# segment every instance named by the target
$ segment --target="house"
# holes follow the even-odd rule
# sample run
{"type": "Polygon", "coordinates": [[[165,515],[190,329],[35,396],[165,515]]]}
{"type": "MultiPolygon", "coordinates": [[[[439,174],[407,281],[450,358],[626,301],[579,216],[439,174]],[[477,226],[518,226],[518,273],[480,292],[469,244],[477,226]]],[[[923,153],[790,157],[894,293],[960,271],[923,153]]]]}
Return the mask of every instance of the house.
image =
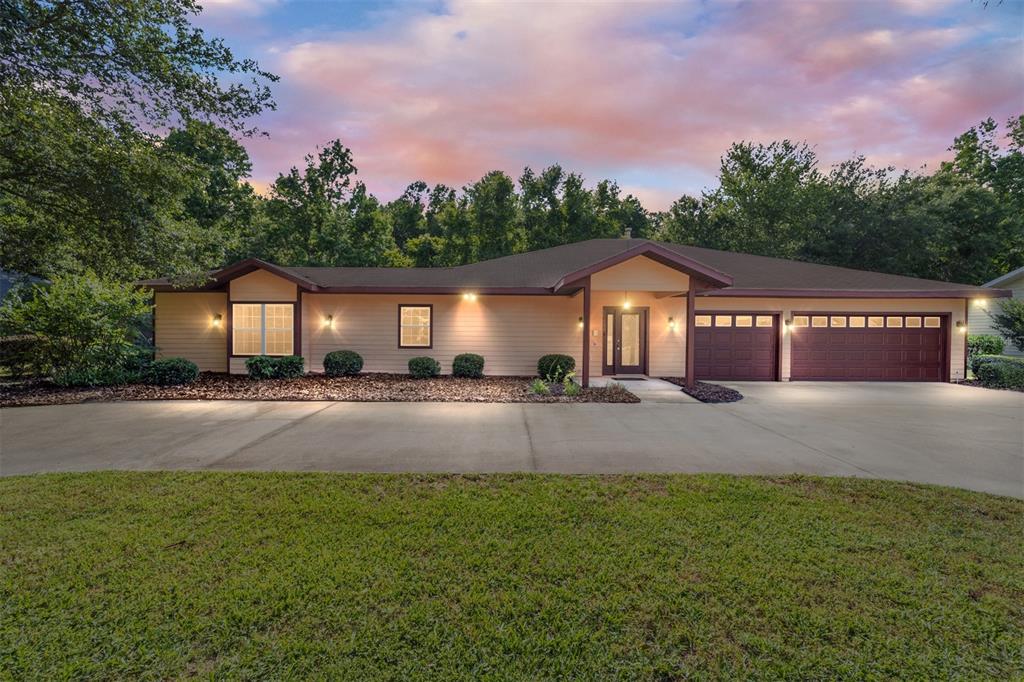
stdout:
{"type": "MultiPolygon", "coordinates": [[[[1000,334],[994,327],[989,313],[993,311],[992,302],[987,298],[976,298],[969,312],[969,327],[972,334],[984,334],[1000,336],[1000,334]]],[[[991,289],[997,288],[1009,290],[1014,298],[1024,297],[1024,267],[1021,267],[991,281],[981,286],[991,289]]],[[[1004,342],[1004,353],[1009,355],[1024,356],[1024,352],[1019,351],[1016,347],[1008,342],[1004,342]]]]}
{"type": "Polygon", "coordinates": [[[206,371],[243,373],[247,356],[301,354],[309,371],[322,372],[324,354],[337,349],[354,349],[365,358],[365,372],[406,372],[409,357],[432,355],[448,373],[454,356],[467,351],[484,355],[488,375],[534,375],[538,357],[551,352],[573,355],[582,384],[592,376],[638,374],[717,380],[848,380],[947,381],[964,379],[966,318],[970,299],[1009,296],[1011,292],[638,239],[595,239],[453,268],[284,267],[251,258],[213,272],[204,287],[177,290],[166,279],[141,282],[155,291],[155,341],[160,356],[184,356],[206,371]]]}

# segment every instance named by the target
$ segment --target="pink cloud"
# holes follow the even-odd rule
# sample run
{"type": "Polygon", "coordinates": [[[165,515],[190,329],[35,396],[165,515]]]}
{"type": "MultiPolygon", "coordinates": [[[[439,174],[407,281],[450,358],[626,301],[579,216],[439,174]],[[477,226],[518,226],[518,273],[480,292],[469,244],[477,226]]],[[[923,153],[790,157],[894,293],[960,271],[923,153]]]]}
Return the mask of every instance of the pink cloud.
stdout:
{"type": "Polygon", "coordinates": [[[372,28],[292,43],[278,37],[269,65],[281,75],[280,110],[263,123],[273,137],[251,142],[260,181],[267,181],[331,138],[339,137],[353,149],[360,176],[386,200],[415,178],[460,186],[497,167],[516,177],[525,164],[538,168],[555,161],[596,181],[616,168],[641,169],[670,181],[630,188],[659,209],[716,169],[720,155],[735,140],[769,141],[786,137],[811,142],[826,163],[863,153],[872,161],[914,167],[940,158],[956,134],[985,117],[1006,118],[1022,109],[1021,34],[999,35],[997,18],[977,7],[958,8],[956,25],[933,19],[942,7],[910,0],[903,5],[781,2],[724,6],[592,3],[536,4],[451,2],[442,15],[410,10],[372,28]]]}

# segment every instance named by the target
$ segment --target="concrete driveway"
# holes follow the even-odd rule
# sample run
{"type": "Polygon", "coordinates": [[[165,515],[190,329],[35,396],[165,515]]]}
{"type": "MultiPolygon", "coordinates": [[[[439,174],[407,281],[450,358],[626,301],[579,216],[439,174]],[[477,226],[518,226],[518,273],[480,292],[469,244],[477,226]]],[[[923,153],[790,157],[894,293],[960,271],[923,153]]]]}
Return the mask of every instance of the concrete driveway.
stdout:
{"type": "Polygon", "coordinates": [[[0,475],[105,469],[166,469],[492,472],[527,471],[583,473],[656,472],[800,473],[873,477],[937,483],[1024,498],[1024,394],[944,384],[733,383],[747,398],[736,404],[671,403],[555,405],[496,404],[184,401],[108,403],[0,409],[0,475]]]}

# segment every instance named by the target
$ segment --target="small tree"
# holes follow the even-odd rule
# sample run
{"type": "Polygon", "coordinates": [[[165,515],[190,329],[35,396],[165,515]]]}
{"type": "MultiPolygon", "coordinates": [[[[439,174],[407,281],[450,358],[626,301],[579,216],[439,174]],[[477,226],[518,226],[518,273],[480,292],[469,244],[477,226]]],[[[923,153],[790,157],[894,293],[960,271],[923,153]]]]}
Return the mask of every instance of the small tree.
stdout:
{"type": "Polygon", "coordinates": [[[1024,300],[1016,299],[1008,299],[1002,302],[1000,311],[989,315],[993,321],[993,326],[1020,351],[1024,352],[1024,300]]]}
{"type": "Polygon", "coordinates": [[[60,275],[48,284],[36,285],[23,296],[10,298],[0,309],[0,333],[34,338],[33,350],[35,366],[48,368],[55,382],[62,385],[101,385],[123,383],[136,379],[149,356],[149,347],[142,332],[150,307],[148,293],[129,284],[104,280],[90,272],[80,275],[60,275]]]}

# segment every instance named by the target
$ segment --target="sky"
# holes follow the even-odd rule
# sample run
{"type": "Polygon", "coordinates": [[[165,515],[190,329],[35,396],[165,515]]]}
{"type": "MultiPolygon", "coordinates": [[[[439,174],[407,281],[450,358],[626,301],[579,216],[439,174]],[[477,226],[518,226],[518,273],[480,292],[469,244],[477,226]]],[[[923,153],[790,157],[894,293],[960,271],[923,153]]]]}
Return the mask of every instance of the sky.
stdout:
{"type": "Polygon", "coordinates": [[[253,184],[260,190],[329,140],[340,138],[353,152],[360,179],[382,200],[394,199],[414,179],[460,187],[495,169],[517,178],[525,166],[538,170],[555,163],[583,175],[590,185],[609,177],[652,210],[665,210],[679,196],[715,187],[720,157],[734,141],[768,142],[786,138],[811,144],[825,166],[861,154],[874,165],[913,169],[933,168],[946,157],[954,137],[989,116],[1001,122],[1024,111],[1024,0],[885,0],[613,2],[338,2],[298,0],[199,0],[205,9],[196,22],[210,34],[224,38],[238,57],[251,57],[282,79],[273,88],[278,110],[260,115],[255,123],[270,135],[245,141],[254,163],[253,184]]]}

